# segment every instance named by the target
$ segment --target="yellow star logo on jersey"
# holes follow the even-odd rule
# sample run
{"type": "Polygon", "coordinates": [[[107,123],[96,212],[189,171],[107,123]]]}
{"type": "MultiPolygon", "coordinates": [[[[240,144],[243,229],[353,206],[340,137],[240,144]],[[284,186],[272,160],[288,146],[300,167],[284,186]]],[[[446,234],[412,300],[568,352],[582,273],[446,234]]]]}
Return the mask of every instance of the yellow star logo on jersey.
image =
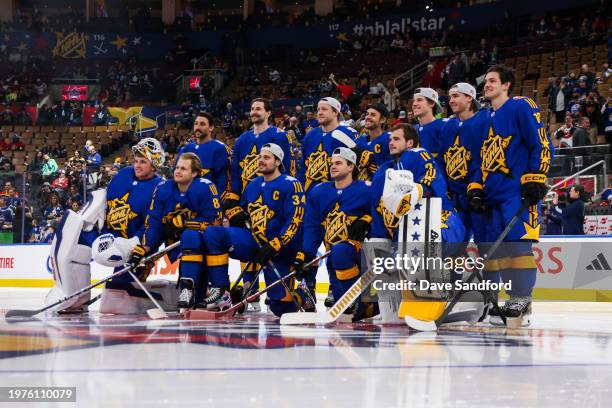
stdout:
{"type": "Polygon", "coordinates": [[[481,155],[482,163],[481,167],[483,176],[483,181],[485,181],[490,173],[500,173],[504,175],[509,175],[510,171],[507,162],[506,155],[506,151],[512,139],[512,135],[504,137],[495,133],[492,127],[490,127],[488,135],[481,149],[481,155]]]}
{"type": "Polygon", "coordinates": [[[242,168],[242,174],[241,176],[243,184],[243,191],[248,183],[254,179],[259,175],[259,169],[258,160],[259,156],[257,150],[257,145],[253,144],[251,151],[246,155],[240,163],[240,167],[242,168]]]}
{"type": "Polygon", "coordinates": [[[115,40],[114,41],[110,41],[111,44],[115,45],[117,50],[121,50],[123,48],[127,46],[127,40],[129,39],[117,35],[115,40]]]}
{"type": "Polygon", "coordinates": [[[336,243],[348,240],[348,226],[358,217],[354,216],[348,216],[345,212],[340,210],[340,206],[339,202],[336,202],[335,206],[328,214],[323,223],[325,230],[325,235],[324,240],[327,246],[330,246],[336,243]]]}
{"type": "Polygon", "coordinates": [[[313,182],[324,182],[329,180],[329,176],[330,158],[327,152],[323,150],[322,143],[320,143],[316,151],[315,151],[308,156],[305,161],[306,171],[306,180],[305,187],[307,191],[313,182]]]}
{"type": "Polygon", "coordinates": [[[460,144],[460,139],[459,134],[457,134],[453,144],[444,154],[444,158],[446,165],[446,172],[448,177],[453,180],[462,180],[467,176],[469,163],[471,159],[471,154],[465,147],[460,144]]]}
{"type": "Polygon", "coordinates": [[[520,239],[525,239],[537,241],[539,240],[540,231],[540,227],[538,211],[537,206],[529,206],[529,222],[522,222],[526,232],[520,239]]]}
{"type": "Polygon", "coordinates": [[[267,222],[275,216],[275,212],[263,203],[261,194],[254,202],[250,202],[247,207],[247,211],[250,219],[252,232],[255,237],[266,237],[267,222]]]}
{"type": "Polygon", "coordinates": [[[128,238],[127,233],[129,221],[139,216],[131,208],[130,204],[127,202],[129,197],[129,191],[121,197],[107,201],[108,211],[106,217],[106,225],[112,230],[120,232],[122,237],[128,238]]]}
{"type": "Polygon", "coordinates": [[[200,177],[204,177],[208,174],[211,173],[211,169],[203,168],[200,173],[200,177]]]}
{"type": "Polygon", "coordinates": [[[386,208],[381,200],[377,206],[376,211],[382,216],[384,225],[388,232],[391,237],[393,237],[394,233],[398,228],[400,219],[396,216],[390,211],[386,208]]]}

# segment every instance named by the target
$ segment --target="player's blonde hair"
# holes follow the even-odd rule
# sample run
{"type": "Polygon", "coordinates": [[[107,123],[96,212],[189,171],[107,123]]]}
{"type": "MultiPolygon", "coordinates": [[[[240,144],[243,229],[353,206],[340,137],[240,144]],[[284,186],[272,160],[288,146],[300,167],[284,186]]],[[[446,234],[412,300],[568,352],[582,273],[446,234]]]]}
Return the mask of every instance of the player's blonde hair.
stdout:
{"type": "Polygon", "coordinates": [[[200,159],[195,153],[189,152],[185,152],[187,153],[183,153],[177,158],[176,162],[177,164],[179,160],[186,160],[190,161],[191,169],[192,173],[200,174],[202,169],[202,164],[200,159]]]}

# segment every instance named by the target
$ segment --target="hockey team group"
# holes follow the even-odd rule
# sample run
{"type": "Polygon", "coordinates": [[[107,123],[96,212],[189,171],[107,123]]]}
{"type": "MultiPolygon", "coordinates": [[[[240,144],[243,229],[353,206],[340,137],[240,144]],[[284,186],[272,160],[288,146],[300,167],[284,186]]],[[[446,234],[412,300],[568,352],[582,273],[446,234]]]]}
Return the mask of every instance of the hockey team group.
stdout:
{"type": "MultiPolygon", "coordinates": [[[[268,124],[272,114],[271,101],[260,97],[252,101],[250,111],[252,128],[241,135],[232,149],[212,137],[214,118],[207,112],[198,113],[192,129],[195,141],[184,146],[176,156],[172,179],[164,180],[155,173],[164,165],[165,154],[158,140],[146,137],[133,146],[133,163],[114,176],[107,189],[94,191],[79,213],[68,211],[58,227],[51,249],[55,287],[46,295],[47,306],[90,285],[90,260],[119,269],[129,269],[106,282],[100,298],[100,313],[136,314],[151,308],[151,295],[164,310],[225,310],[259,289],[260,273],[268,285],[281,280],[266,292],[267,309],[276,316],[303,311],[314,311],[318,251],[322,243],[331,288],[324,306],[331,307],[365,274],[360,255],[369,242],[392,248],[398,237],[401,218],[429,198],[440,199],[439,221],[441,241],[465,245],[445,246],[446,256],[461,256],[472,238],[482,252],[499,240],[513,245],[499,245],[486,262],[481,275],[490,282],[511,282],[508,299],[502,307],[487,308],[488,316],[479,316],[492,324],[503,324],[507,318],[518,319],[522,326],[530,325],[531,297],[537,274],[531,243],[538,241],[540,204],[547,191],[546,180],[553,153],[538,106],[528,97],[511,97],[514,76],[510,68],[498,64],[486,72],[483,95],[491,108],[480,107],[473,85],[458,82],[448,91],[452,116],[443,120],[437,94],[432,88],[419,88],[414,92],[412,108],[418,125],[398,124],[387,130],[388,111],[383,104],[368,104],[362,133],[341,123],[341,103],[333,97],[322,98],[315,109],[318,126],[309,130],[302,142],[302,156],[295,159],[288,133],[268,124]],[[178,283],[147,280],[153,255],[177,242],[167,253],[171,261],[179,260],[178,283]],[[229,258],[241,261],[241,285],[230,284],[229,258]]],[[[398,306],[398,317],[410,316],[422,320],[437,320],[450,305],[446,302],[414,302],[407,298],[398,306]]],[[[374,317],[381,311],[371,290],[362,294],[343,311],[353,321],[374,317]]],[[[93,301],[89,291],[61,303],[54,311],[81,312],[93,301]]],[[[245,305],[243,312],[260,311],[259,298],[245,305]]],[[[496,292],[484,301],[497,304],[496,292]]]]}

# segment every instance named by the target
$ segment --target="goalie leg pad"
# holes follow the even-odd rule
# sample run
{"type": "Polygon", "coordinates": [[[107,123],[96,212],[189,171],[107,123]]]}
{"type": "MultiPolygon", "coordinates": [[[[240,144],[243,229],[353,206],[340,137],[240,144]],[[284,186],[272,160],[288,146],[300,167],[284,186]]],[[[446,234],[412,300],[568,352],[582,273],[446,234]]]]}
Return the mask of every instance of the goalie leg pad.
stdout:
{"type": "MultiPolygon", "coordinates": [[[[71,294],[89,285],[91,279],[90,264],[91,248],[87,245],[96,233],[83,233],[84,219],[78,214],[68,210],[59,224],[52,242],[50,255],[54,281],[54,288],[46,295],[45,305],[55,303],[63,297],[71,294]]],[[[56,311],[79,307],[90,299],[90,291],[59,305],[56,311]]]]}
{"type": "MultiPolygon", "coordinates": [[[[100,312],[104,314],[117,314],[121,315],[130,314],[143,314],[148,310],[156,307],[148,297],[132,296],[127,290],[119,289],[104,289],[101,299],[100,306],[100,312]]],[[[174,283],[166,280],[158,280],[142,283],[149,290],[151,294],[165,311],[176,311],[178,302],[178,291],[174,283]]],[[[133,282],[134,286],[137,283],[133,282]]]]}

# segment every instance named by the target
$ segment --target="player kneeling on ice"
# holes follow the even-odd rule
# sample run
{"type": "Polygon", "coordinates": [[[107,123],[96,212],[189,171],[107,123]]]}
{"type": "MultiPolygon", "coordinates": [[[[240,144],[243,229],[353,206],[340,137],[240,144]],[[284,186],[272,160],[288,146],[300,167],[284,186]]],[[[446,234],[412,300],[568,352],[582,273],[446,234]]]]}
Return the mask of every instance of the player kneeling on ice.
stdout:
{"type": "MultiPolygon", "coordinates": [[[[297,253],[295,267],[298,279],[310,274],[316,273],[316,268],[304,271],[304,266],[315,257],[318,248],[323,241],[330,254],[327,260],[330,285],[335,299],[339,299],[360,277],[360,263],[361,243],[367,236],[371,220],[370,211],[370,188],[363,180],[357,180],[358,173],[356,152],[344,147],[338,147],[332,152],[330,174],[333,180],[316,185],[308,194],[304,222],[303,250],[297,253]]],[[[372,316],[378,312],[374,303],[361,303],[358,299],[354,307],[347,309],[346,314],[353,314],[353,320],[372,316]]]]}
{"type": "MultiPolygon", "coordinates": [[[[240,210],[234,211],[230,221],[230,227],[208,227],[204,233],[204,240],[208,277],[213,289],[228,296],[228,292],[230,284],[228,270],[229,257],[242,261],[256,263],[258,268],[263,268],[265,281],[267,285],[288,274],[302,242],[302,225],[304,213],[304,194],[302,184],[296,179],[282,173],[284,153],[279,145],[273,143],[263,144],[260,150],[258,166],[261,174],[248,184],[240,200],[240,210]],[[250,230],[246,227],[249,222],[250,230]]],[[[267,294],[270,301],[269,308],[275,315],[280,316],[284,313],[296,311],[298,305],[306,309],[313,309],[314,305],[302,289],[292,290],[295,283],[292,279],[287,286],[275,286],[267,294]]],[[[245,293],[249,293],[249,288],[245,288],[245,293]]]]}
{"type": "MultiPolygon", "coordinates": [[[[372,219],[371,237],[374,242],[386,242],[389,253],[392,242],[422,243],[416,247],[420,254],[414,253],[410,256],[426,255],[430,258],[439,257],[452,257],[460,245],[448,245],[452,243],[461,243],[465,234],[465,230],[463,225],[447,196],[446,182],[431,154],[425,149],[419,147],[419,135],[412,126],[400,124],[392,128],[389,142],[390,154],[395,158],[380,167],[374,177],[372,187],[372,219]],[[423,254],[423,251],[428,251],[431,243],[436,241],[445,243],[443,252],[423,254]]],[[[411,293],[408,300],[404,297],[399,309],[399,317],[403,318],[407,315],[423,320],[434,320],[444,312],[446,301],[442,299],[435,301],[414,301],[411,293]]],[[[448,280],[441,275],[427,277],[431,279],[448,280]]],[[[399,248],[407,247],[401,244],[399,248]]]]}
{"type": "MultiPolygon", "coordinates": [[[[91,197],[79,212],[68,211],[61,220],[51,247],[51,255],[55,285],[44,301],[48,305],[89,285],[91,280],[90,261],[92,257],[100,264],[120,269],[127,262],[134,247],[139,245],[154,188],[163,180],[154,173],[164,164],[164,152],[159,142],[152,138],[145,138],[133,147],[134,160],[133,165],[122,169],[111,181],[108,188],[92,192],[91,197]]],[[[145,294],[135,283],[129,273],[117,277],[107,284],[103,292],[100,310],[104,313],[142,313],[153,306],[145,294]]],[[[172,305],[176,296],[176,290],[165,281],[146,283],[161,304],[172,305]]],[[[90,291],[63,304],[60,310],[69,311],[77,311],[86,310],[90,297],[90,291]]]]}
{"type": "MultiPolygon", "coordinates": [[[[162,243],[170,244],[180,240],[179,289],[178,308],[189,308],[205,301],[207,279],[203,272],[203,245],[202,234],[210,225],[221,225],[221,206],[216,186],[209,180],[199,177],[201,173],[201,162],[196,154],[188,152],[178,157],[172,180],[168,180],[160,184],[154,192],[143,236],[142,244],[137,246],[132,253],[131,262],[136,264],[162,243]]],[[[177,255],[175,251],[170,253],[171,262],[177,255]]],[[[225,307],[231,303],[225,299],[225,307]]],[[[215,302],[220,300],[215,298],[215,302]]]]}

